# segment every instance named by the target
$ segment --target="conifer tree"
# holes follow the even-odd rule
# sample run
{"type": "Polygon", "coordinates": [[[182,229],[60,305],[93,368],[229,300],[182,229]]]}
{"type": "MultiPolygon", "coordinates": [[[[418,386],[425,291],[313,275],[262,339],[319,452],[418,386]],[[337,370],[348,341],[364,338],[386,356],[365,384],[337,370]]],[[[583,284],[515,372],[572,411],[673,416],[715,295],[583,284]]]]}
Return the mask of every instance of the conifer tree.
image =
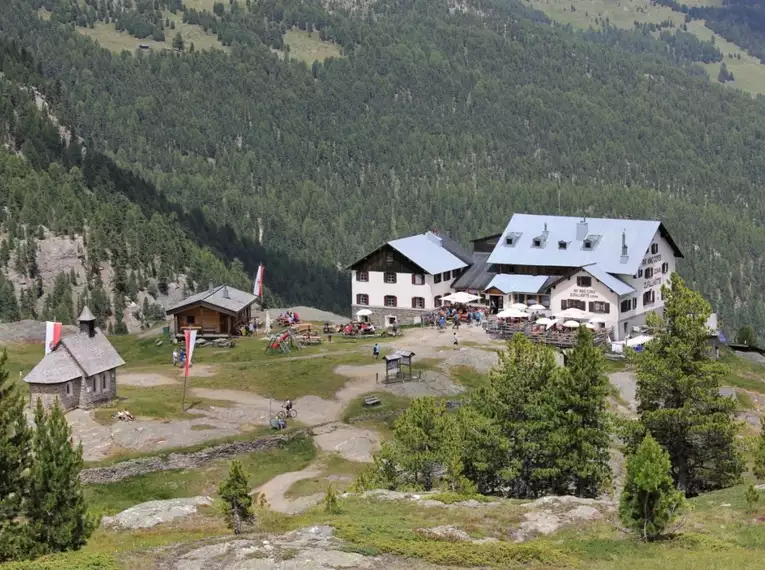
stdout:
{"type": "Polygon", "coordinates": [[[24,415],[24,399],[16,382],[10,378],[5,366],[7,354],[4,349],[0,361],[0,475],[0,539],[0,562],[22,557],[27,549],[23,542],[24,535],[19,520],[23,506],[22,502],[28,482],[28,470],[31,459],[31,433],[24,415]]]}
{"type": "Polygon", "coordinates": [[[742,472],[743,464],[735,443],[736,429],[733,416],[734,402],[719,395],[719,380],[724,372],[723,365],[710,359],[708,351],[706,322],[711,312],[709,304],[696,292],[688,288],[678,274],[672,274],[670,287],[661,287],[665,303],[663,318],[654,314],[649,317],[649,323],[657,332],[654,340],[646,344],[642,353],[637,355],[637,398],[639,402],[640,422],[669,453],[673,476],[679,489],[691,497],[703,491],[733,485],[742,472]]]}
{"type": "Polygon", "coordinates": [[[252,507],[253,499],[250,493],[250,489],[247,476],[239,460],[235,460],[230,463],[228,478],[219,486],[218,493],[225,503],[225,516],[228,526],[233,530],[235,534],[240,534],[242,529],[242,524],[251,520],[253,516],[252,507]]]}
{"type": "Polygon", "coordinates": [[[556,430],[553,460],[560,470],[561,483],[555,493],[573,493],[578,496],[595,497],[610,479],[609,454],[609,423],[606,405],[607,392],[607,380],[605,374],[605,358],[602,351],[595,346],[592,333],[585,327],[579,327],[575,345],[569,355],[566,369],[559,372],[548,404],[550,417],[555,418],[556,430]]]}
{"type": "Polygon", "coordinates": [[[757,441],[757,445],[754,456],[753,474],[760,480],[765,479],[765,418],[760,418],[760,434],[757,441]]]}
{"type": "Polygon", "coordinates": [[[60,407],[56,405],[48,413],[38,399],[35,411],[35,433],[33,439],[34,462],[31,470],[28,500],[25,505],[25,517],[27,521],[27,535],[34,544],[34,554],[39,555],[47,553],[78,549],[84,545],[97,525],[97,521],[88,515],[79,476],[83,464],[81,443],[74,447],[72,439],[71,430],[60,407]]]}
{"type": "Polygon", "coordinates": [[[647,434],[633,455],[628,460],[624,490],[621,496],[619,513],[622,523],[639,534],[643,540],[654,540],[664,532],[668,525],[680,512],[684,504],[683,492],[675,490],[673,479],[670,473],[671,463],[667,453],[650,434],[647,434]]]}

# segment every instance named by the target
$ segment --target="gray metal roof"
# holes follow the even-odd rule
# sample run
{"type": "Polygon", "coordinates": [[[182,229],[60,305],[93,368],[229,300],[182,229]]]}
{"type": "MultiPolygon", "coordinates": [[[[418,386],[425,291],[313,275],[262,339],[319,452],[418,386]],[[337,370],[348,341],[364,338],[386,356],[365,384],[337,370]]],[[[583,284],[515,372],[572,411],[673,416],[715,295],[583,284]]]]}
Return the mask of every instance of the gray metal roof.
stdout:
{"type": "Polygon", "coordinates": [[[462,261],[469,265],[473,263],[472,252],[450,237],[446,236],[440,235],[441,242],[443,247],[462,261]]]}
{"type": "Polygon", "coordinates": [[[511,219],[489,258],[489,263],[497,264],[571,267],[581,267],[596,263],[608,273],[630,275],[636,273],[657,231],[661,229],[678,257],[683,256],[659,221],[652,221],[593,218],[586,218],[586,228],[579,225],[583,218],[574,217],[522,214],[515,213],[511,219]],[[543,247],[534,247],[534,239],[542,235],[546,226],[548,234],[543,247]],[[622,237],[623,231],[628,251],[627,259],[622,260],[622,237]],[[514,245],[506,245],[506,238],[510,233],[517,236],[514,245]],[[595,245],[590,249],[585,249],[584,242],[589,237],[595,245]],[[559,248],[559,242],[566,242],[568,246],[564,249],[559,248]]]}
{"type": "Polygon", "coordinates": [[[597,279],[619,296],[636,292],[635,289],[620,279],[608,273],[601,267],[597,264],[593,264],[581,268],[597,279]]]}
{"type": "Polygon", "coordinates": [[[465,267],[468,265],[444,247],[441,238],[430,232],[428,233],[397,239],[387,243],[431,275],[465,267]]]}
{"type": "Polygon", "coordinates": [[[91,376],[124,365],[124,361],[101,332],[97,330],[92,338],[86,333],[78,333],[63,338],[56,349],[44,357],[25,378],[25,382],[32,384],[55,384],[69,381],[84,376],[91,376]]]}
{"type": "Polygon", "coordinates": [[[492,280],[486,288],[487,289],[494,287],[506,294],[511,292],[526,293],[539,293],[543,288],[548,279],[548,276],[538,276],[511,274],[497,274],[492,280]]]}
{"type": "Polygon", "coordinates": [[[470,289],[484,291],[489,284],[496,274],[489,272],[491,266],[487,263],[490,253],[474,252],[472,255],[472,265],[462,274],[458,278],[451,286],[456,290],[463,290],[470,289]]]}
{"type": "Polygon", "coordinates": [[[209,305],[231,313],[238,313],[254,303],[258,298],[251,294],[226,285],[221,285],[193,295],[192,295],[167,310],[167,313],[172,314],[190,306],[201,303],[209,305]]]}
{"type": "Polygon", "coordinates": [[[83,322],[95,321],[96,319],[88,307],[84,306],[80,315],[78,318],[78,321],[83,322]]]}

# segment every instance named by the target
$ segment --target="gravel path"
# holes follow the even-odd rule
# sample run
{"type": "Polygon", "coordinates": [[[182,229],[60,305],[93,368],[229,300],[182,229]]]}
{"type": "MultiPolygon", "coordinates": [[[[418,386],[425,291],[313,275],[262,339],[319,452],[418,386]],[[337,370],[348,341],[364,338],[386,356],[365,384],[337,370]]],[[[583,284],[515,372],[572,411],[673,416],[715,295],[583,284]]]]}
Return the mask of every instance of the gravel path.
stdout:
{"type": "MultiPolygon", "coordinates": [[[[280,308],[267,309],[274,323],[276,319],[282,312],[291,311],[297,313],[302,321],[327,322],[335,324],[346,324],[350,321],[350,316],[345,316],[305,306],[296,306],[298,307],[280,308]]],[[[255,313],[263,323],[265,319],[265,311],[255,313]]]]}
{"type": "Polygon", "coordinates": [[[255,492],[263,494],[267,501],[271,510],[282,513],[291,514],[296,514],[305,510],[318,503],[322,499],[322,494],[314,495],[306,497],[301,497],[294,500],[287,499],[284,495],[291,486],[298,481],[317,477],[323,472],[317,464],[312,464],[300,471],[286,473],[278,475],[256,489],[255,492]]]}
{"type": "Polygon", "coordinates": [[[628,404],[630,411],[637,412],[636,391],[637,379],[635,373],[631,371],[623,371],[621,372],[615,372],[608,375],[610,382],[617,387],[623,400],[628,404]]]}

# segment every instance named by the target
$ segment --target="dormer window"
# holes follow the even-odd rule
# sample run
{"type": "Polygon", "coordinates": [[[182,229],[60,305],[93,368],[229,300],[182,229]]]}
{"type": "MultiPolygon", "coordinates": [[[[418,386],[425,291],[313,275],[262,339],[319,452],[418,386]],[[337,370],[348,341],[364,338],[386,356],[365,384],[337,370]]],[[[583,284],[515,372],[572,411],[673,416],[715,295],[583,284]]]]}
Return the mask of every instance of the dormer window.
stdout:
{"type": "Polygon", "coordinates": [[[512,236],[508,236],[506,239],[506,244],[509,245],[514,245],[514,237],[512,236]]]}
{"type": "Polygon", "coordinates": [[[591,250],[593,245],[591,240],[587,239],[583,241],[583,249],[587,250],[591,250]]]}
{"type": "Polygon", "coordinates": [[[522,233],[516,232],[509,232],[505,238],[505,242],[507,246],[511,246],[514,247],[520,240],[522,233]]]}
{"type": "Polygon", "coordinates": [[[568,245],[569,244],[565,241],[560,241],[559,240],[558,245],[559,250],[566,250],[568,245]]]}
{"type": "Polygon", "coordinates": [[[541,238],[534,238],[533,241],[533,247],[537,248],[541,247],[541,246],[542,241],[541,238]]]}

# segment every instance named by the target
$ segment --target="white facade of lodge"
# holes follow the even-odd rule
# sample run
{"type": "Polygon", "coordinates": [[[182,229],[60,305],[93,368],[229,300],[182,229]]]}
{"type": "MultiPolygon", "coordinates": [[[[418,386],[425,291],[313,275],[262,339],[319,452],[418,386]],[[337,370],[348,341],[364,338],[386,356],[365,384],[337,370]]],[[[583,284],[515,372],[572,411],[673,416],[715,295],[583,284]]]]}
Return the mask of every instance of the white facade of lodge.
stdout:
{"type": "Polygon", "coordinates": [[[648,314],[663,310],[661,287],[676,269],[676,259],[683,256],[661,222],[514,214],[503,233],[475,240],[472,252],[446,237],[429,233],[390,241],[352,265],[352,304],[354,313],[364,307],[373,311],[372,320],[379,324],[408,323],[416,316],[435,310],[444,295],[457,291],[467,291],[480,295],[493,313],[516,302],[543,303],[553,315],[571,307],[581,309],[613,331],[613,340],[622,340],[645,322],[648,314]]]}

